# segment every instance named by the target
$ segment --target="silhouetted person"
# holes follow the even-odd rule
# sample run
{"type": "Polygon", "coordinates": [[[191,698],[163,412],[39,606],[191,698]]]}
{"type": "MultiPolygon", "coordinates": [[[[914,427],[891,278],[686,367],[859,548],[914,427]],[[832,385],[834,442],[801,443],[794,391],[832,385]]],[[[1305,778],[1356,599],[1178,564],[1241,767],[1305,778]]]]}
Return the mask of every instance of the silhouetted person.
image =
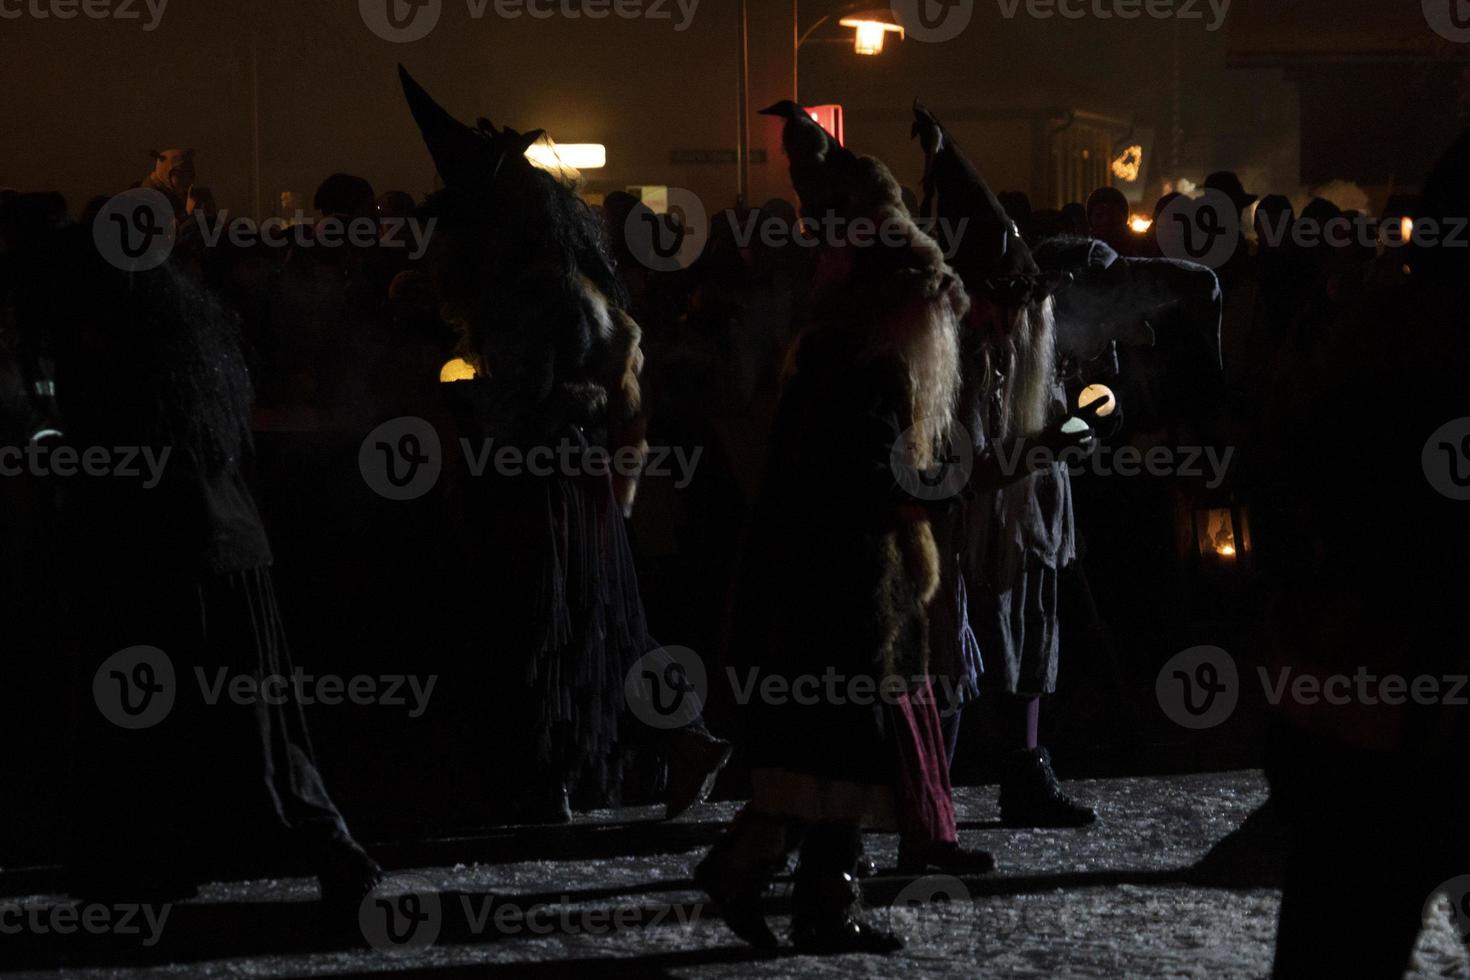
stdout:
{"type": "MultiPolygon", "coordinates": [[[[765,111],[785,119],[784,145],[803,215],[872,220],[891,230],[884,241],[867,246],[832,240],[821,245],[811,311],[790,358],[736,600],[730,658],[736,669],[798,682],[802,677],[922,678],[927,647],[927,606],[940,582],[932,527],[924,507],[901,487],[890,464],[898,442],[908,432],[917,470],[932,470],[940,439],[950,430],[958,376],[957,325],[968,303],[936,244],[914,226],[887,167],[837,146],[796,104],[784,103],[765,111]]],[[[761,909],[764,890],[794,852],[801,852],[793,897],[792,942],[807,953],[890,952],[903,943],[860,918],[861,892],[855,879],[864,826],[893,827],[901,817],[904,785],[944,773],[937,723],[925,755],[939,760],[937,771],[907,753],[924,743],[904,705],[820,696],[767,702],[758,698],[742,706],[743,744],[752,765],[753,798],[696,869],[696,878],[736,935],[759,947],[778,945],[761,909]]]]}
{"type": "Polygon", "coordinates": [[[1090,237],[1090,225],[1087,207],[1078,202],[1069,202],[1062,207],[1060,212],[1065,234],[1083,237],[1090,237]]]}
{"type": "MultiPolygon", "coordinates": [[[[1470,712],[1450,689],[1470,671],[1463,641],[1463,598],[1470,586],[1466,505],[1453,497],[1466,483],[1467,458],[1459,437],[1424,440],[1466,412],[1463,382],[1470,368],[1464,325],[1470,269],[1464,248],[1414,248],[1408,278],[1369,291],[1321,322],[1317,343],[1288,361],[1270,390],[1259,488],[1253,500],[1253,534],[1274,602],[1270,683],[1315,681],[1318,697],[1299,696],[1290,688],[1274,707],[1275,725],[1267,769],[1274,802],[1288,829],[1289,852],[1284,875],[1274,975],[1284,980],[1334,976],[1399,978],[1407,970],[1425,905],[1435,887],[1470,868],[1465,828],[1470,822],[1463,753],[1470,740],[1470,712]],[[1371,391],[1374,408],[1342,414],[1371,391]]],[[[1450,221],[1470,213],[1470,141],[1470,134],[1457,141],[1425,185],[1423,215],[1450,221]]]]}
{"type": "Polygon", "coordinates": [[[1094,191],[1089,197],[1087,204],[1088,235],[1106,243],[1120,255],[1126,257],[1137,256],[1141,252],[1139,240],[1130,229],[1130,209],[1128,201],[1122,192],[1112,187],[1102,187],[1094,191]]]}
{"type": "Polygon", "coordinates": [[[234,317],[172,264],[129,275],[109,266],[95,250],[88,227],[66,232],[66,257],[48,284],[59,345],[58,388],[69,444],[75,447],[141,447],[160,462],[132,476],[84,477],[68,482],[69,566],[74,575],[78,637],[73,691],[78,699],[72,773],[70,889],[89,899],[183,898],[227,870],[258,871],[284,854],[310,864],[332,909],[350,913],[380,877],[378,867],[354,841],[318,771],[301,703],[289,682],[294,668],[272,583],[272,549],[244,474],[252,456],[251,391],[234,317]],[[149,709],[157,697],[173,697],[172,707],[155,723],[125,728],[126,715],[149,709]],[[152,648],[145,661],[107,667],[114,654],[141,646],[152,648]],[[256,692],[238,699],[232,693],[242,680],[256,692]],[[213,699],[206,688],[222,681],[225,685],[213,699]]]}
{"type": "MultiPolygon", "coordinates": [[[[523,156],[541,134],[463,125],[400,68],[405,97],[445,188],[425,202],[425,215],[439,219],[440,246],[430,261],[439,304],[465,328],[465,351],[478,376],[457,386],[463,430],[479,444],[520,449],[527,466],[466,477],[465,512],[479,597],[476,613],[495,626],[484,634],[483,656],[494,659],[497,686],[486,698],[505,739],[494,754],[498,815],[509,822],[567,823],[577,809],[605,806],[620,799],[625,751],[647,728],[625,714],[625,681],[635,661],[659,647],[650,633],[625,519],[632,512],[647,446],[640,327],[627,311],[627,296],[612,262],[602,221],[567,184],[523,156]]],[[[668,815],[676,815],[706,798],[731,749],[695,721],[671,733],[664,745],[669,758],[668,815]]]]}

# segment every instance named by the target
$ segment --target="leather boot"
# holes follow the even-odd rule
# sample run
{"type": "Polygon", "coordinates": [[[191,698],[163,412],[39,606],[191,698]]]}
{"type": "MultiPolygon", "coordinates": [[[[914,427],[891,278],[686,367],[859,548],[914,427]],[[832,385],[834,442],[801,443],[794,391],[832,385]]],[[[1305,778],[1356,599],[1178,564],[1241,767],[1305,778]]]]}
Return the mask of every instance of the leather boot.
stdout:
{"type": "Polygon", "coordinates": [[[793,893],[792,942],[800,952],[818,955],[837,955],[849,953],[890,953],[903,948],[903,942],[897,937],[864,921],[861,917],[861,888],[853,872],[862,852],[861,833],[856,824],[821,824],[810,829],[803,845],[793,893]]]}
{"type": "Polygon", "coordinates": [[[999,801],[1003,825],[1014,827],[1049,828],[1069,828],[1090,825],[1096,821],[1098,813],[1091,807],[1074,801],[1063,792],[1052,768],[1049,755],[1044,747],[1014,752],[1006,761],[1000,787],[999,801]]]}
{"type": "Polygon", "coordinates": [[[721,770],[729,761],[732,751],[731,743],[712,736],[706,731],[685,728],[671,734],[669,742],[669,785],[665,819],[673,819],[707,799],[721,770]]]}
{"type": "Polygon", "coordinates": [[[737,937],[757,948],[772,949],[781,945],[764,918],[763,901],[770,880],[785,868],[789,856],[790,827],[782,818],[760,813],[747,806],[694,870],[694,881],[710,898],[718,915],[737,937]]]}

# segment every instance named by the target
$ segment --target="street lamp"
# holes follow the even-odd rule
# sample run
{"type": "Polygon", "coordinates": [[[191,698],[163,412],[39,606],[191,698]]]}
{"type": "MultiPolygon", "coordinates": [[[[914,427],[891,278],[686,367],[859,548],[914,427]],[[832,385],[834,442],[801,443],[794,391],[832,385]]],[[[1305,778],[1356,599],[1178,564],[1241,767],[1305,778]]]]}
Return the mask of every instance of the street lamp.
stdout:
{"type": "MultiPolygon", "coordinates": [[[[854,3],[819,18],[796,39],[793,52],[794,100],[800,103],[799,84],[799,61],[801,48],[814,40],[818,43],[847,43],[845,39],[832,38],[814,39],[816,32],[835,18],[839,18],[838,25],[855,31],[853,42],[856,54],[864,56],[877,56],[884,51],[888,34],[896,32],[901,40],[906,36],[905,28],[895,20],[891,10],[879,9],[863,9],[863,3],[854,3]]],[[[800,22],[798,13],[797,21],[798,27],[800,22]]]]}
{"type": "Polygon", "coordinates": [[[885,18],[883,12],[879,11],[845,17],[838,22],[840,26],[855,29],[855,50],[858,55],[869,56],[877,56],[883,52],[887,35],[892,32],[898,33],[900,39],[904,39],[905,33],[903,26],[885,18]]]}

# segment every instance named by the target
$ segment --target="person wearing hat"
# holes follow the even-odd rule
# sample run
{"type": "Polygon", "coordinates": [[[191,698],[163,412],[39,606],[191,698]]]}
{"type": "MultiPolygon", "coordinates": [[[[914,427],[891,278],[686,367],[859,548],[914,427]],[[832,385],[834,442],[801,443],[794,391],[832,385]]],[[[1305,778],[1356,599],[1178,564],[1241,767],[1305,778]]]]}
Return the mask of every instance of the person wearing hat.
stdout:
{"type": "MultiPolygon", "coordinates": [[[[437,301],[465,331],[464,348],[478,375],[457,385],[461,429],[498,445],[517,446],[533,464],[465,484],[466,516],[479,556],[475,614],[495,627],[483,641],[500,683],[489,707],[504,720],[509,747],[498,754],[498,784],[511,787],[498,817],[519,823],[569,823],[574,797],[580,809],[607,804],[621,793],[627,744],[638,740],[669,760],[668,816],[675,816],[705,799],[730,754],[729,744],[709,734],[699,717],[650,739],[653,729],[627,720],[625,682],[636,661],[660,647],[650,632],[625,519],[631,514],[647,445],[642,390],[642,334],[610,254],[600,219],[563,180],[529,162],[524,153],[543,133],[499,129],[483,118],[473,128],[457,120],[400,66],[400,79],[410,110],[445,187],[427,200],[424,212],[439,228],[428,262],[437,301]],[[566,461],[556,466],[535,466],[539,454],[566,461]]],[[[347,198],[373,208],[373,198],[359,185],[347,198]]]]}
{"type": "Polygon", "coordinates": [[[955,841],[944,753],[928,692],[928,607],[940,583],[939,556],[928,502],[909,475],[933,471],[953,423],[960,383],[959,326],[969,301],[936,242],[916,226],[886,165],[842,147],[792,102],[765,111],[786,120],[783,140],[802,216],[832,231],[815,250],[817,266],[807,319],[788,359],[763,487],[758,498],[734,608],[729,665],[766,685],[774,678],[785,682],[792,698],[742,697],[743,751],[751,765],[753,798],[696,869],[695,879],[714,901],[725,923],[754,946],[777,945],[760,909],[765,887],[797,850],[791,941],[807,953],[890,952],[903,943],[859,917],[861,894],[856,878],[864,828],[897,829],[920,808],[905,799],[937,804],[910,834],[955,841]],[[842,682],[808,697],[797,697],[804,683],[828,676],[842,682]]]}
{"type": "MultiPolygon", "coordinates": [[[[1058,598],[1060,573],[1076,556],[1070,478],[1061,454],[1089,453],[1097,445],[1092,427],[1071,425],[1057,366],[1053,294],[1065,279],[1044,273],[994,194],[936,117],[916,103],[914,132],[927,155],[922,213],[953,233],[947,252],[971,299],[962,345],[963,386],[958,416],[973,444],[975,462],[966,497],[945,549],[946,568],[953,559],[954,579],[946,582],[940,601],[963,604],[949,622],[962,628],[933,638],[935,667],[942,670],[947,652],[965,650],[964,625],[972,629],[986,666],[981,686],[997,691],[1004,749],[1000,795],[1002,822],[1016,827],[1074,827],[1093,823],[1097,813],[1062,792],[1037,731],[1041,696],[1055,691],[1059,648],[1058,598]],[[1039,469],[1027,462],[1028,450],[1039,445],[1050,451],[1039,469]]],[[[947,660],[965,679],[975,674],[957,653],[947,660]]],[[[1095,420],[1095,413],[1076,413],[1085,424],[1095,420]]]]}
{"type": "Polygon", "coordinates": [[[1243,211],[1259,200],[1258,196],[1246,192],[1240,178],[1236,173],[1229,171],[1220,171],[1211,174],[1206,179],[1204,186],[1206,190],[1214,190],[1222,192],[1232,200],[1238,211],[1243,211]]]}

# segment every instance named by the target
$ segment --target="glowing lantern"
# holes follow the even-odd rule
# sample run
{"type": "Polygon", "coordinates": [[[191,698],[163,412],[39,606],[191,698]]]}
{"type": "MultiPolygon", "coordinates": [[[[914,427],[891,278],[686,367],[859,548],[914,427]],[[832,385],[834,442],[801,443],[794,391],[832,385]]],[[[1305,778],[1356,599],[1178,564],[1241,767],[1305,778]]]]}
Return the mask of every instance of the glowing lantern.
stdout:
{"type": "Polygon", "coordinates": [[[1143,146],[1135,144],[1128,147],[1112,162],[1111,167],[1112,174],[1124,182],[1132,183],[1138,180],[1141,172],[1143,157],[1143,146]]]}
{"type": "Polygon", "coordinates": [[[1153,219],[1142,215],[1135,214],[1130,217],[1129,225],[1130,229],[1136,234],[1141,235],[1147,234],[1153,224],[1153,219]]]}
{"type": "Polygon", "coordinates": [[[1233,564],[1249,556],[1251,549],[1248,515],[1242,507],[1236,505],[1225,507],[1207,507],[1194,510],[1194,527],[1198,551],[1201,558],[1223,564],[1233,564]]]}
{"type": "Polygon", "coordinates": [[[1112,415],[1116,411],[1117,401],[1113,391],[1105,385],[1099,384],[1090,384],[1082,390],[1078,398],[1078,409],[1084,409],[1097,402],[1104,401],[1108,403],[1100,408],[1097,413],[1098,418],[1105,418],[1112,415]]]}
{"type": "Polygon", "coordinates": [[[838,22],[841,26],[855,29],[855,50],[858,55],[873,56],[881,54],[885,46],[887,34],[891,32],[898,33],[901,40],[905,35],[904,28],[900,25],[880,18],[884,16],[882,12],[870,12],[846,17],[838,22]]]}
{"type": "Polygon", "coordinates": [[[474,380],[478,373],[473,365],[463,358],[454,358],[443,365],[440,374],[440,383],[451,383],[474,380]]]}

